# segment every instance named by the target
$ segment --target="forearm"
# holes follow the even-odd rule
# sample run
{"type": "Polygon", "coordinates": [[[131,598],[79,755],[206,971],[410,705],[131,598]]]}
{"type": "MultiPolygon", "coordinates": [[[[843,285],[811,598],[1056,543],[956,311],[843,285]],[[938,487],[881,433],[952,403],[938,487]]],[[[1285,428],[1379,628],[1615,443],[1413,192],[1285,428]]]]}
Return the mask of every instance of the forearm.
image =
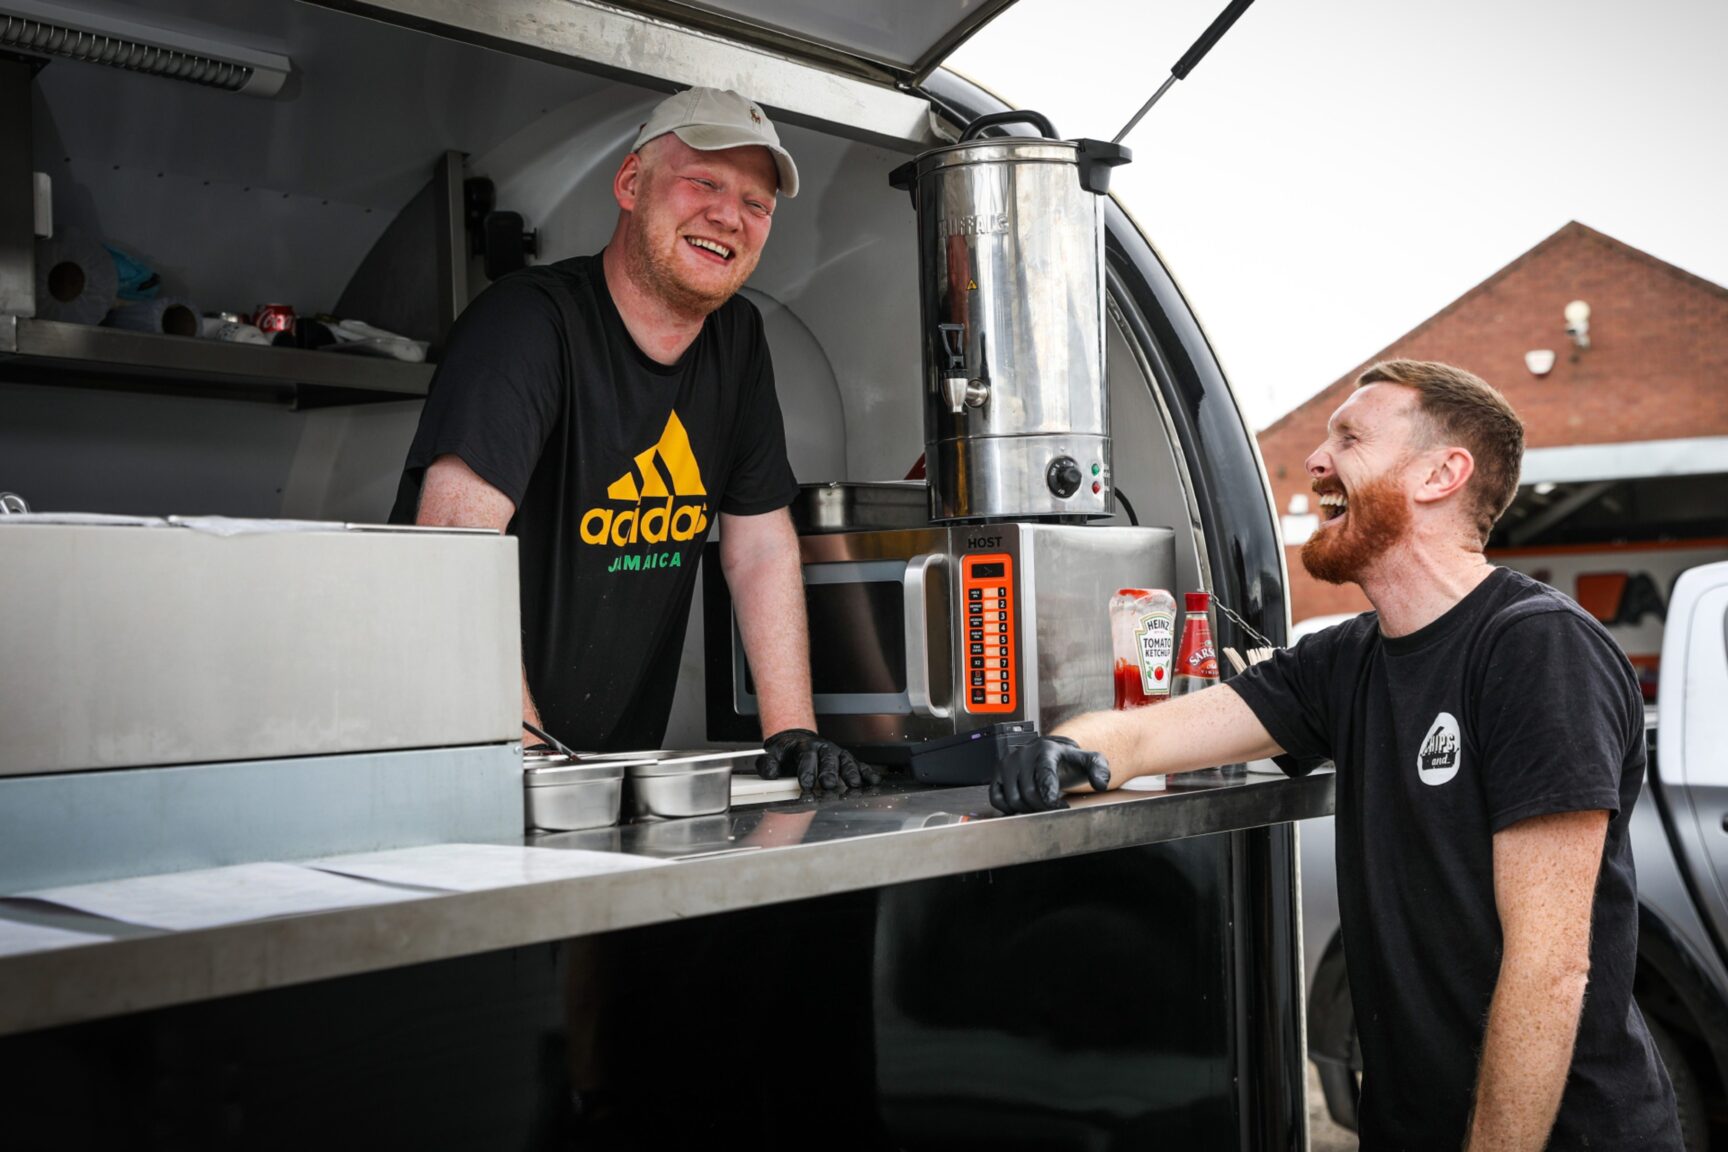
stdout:
{"type": "Polygon", "coordinates": [[[1267,757],[1282,752],[1239,695],[1224,685],[1210,690],[1127,711],[1096,712],[1077,717],[1058,726],[1052,734],[1072,738],[1081,748],[1103,753],[1111,768],[1110,787],[1115,788],[1137,776],[1173,774],[1267,757]]]}
{"type": "Polygon", "coordinates": [[[1479,1068],[1467,1152],[1537,1152],[1544,1147],[1557,1115],[1571,1062],[1587,980],[1587,970],[1539,962],[1524,963],[1510,955],[1503,961],[1491,1003],[1479,1068]]]}
{"type": "Polygon", "coordinates": [[[1584,810],[1533,817],[1496,832],[1493,839],[1495,897],[1502,938],[1500,967],[1485,1029],[1467,1148],[1471,1152],[1502,1152],[1543,1149],[1557,1115],[1571,1062],[1591,964],[1590,941],[1595,889],[1609,816],[1605,810],[1584,810]]]}
{"type": "MultiPolygon", "coordinates": [[[[505,533],[514,515],[514,501],[477,475],[458,455],[439,456],[429,467],[423,479],[415,520],[417,525],[443,527],[478,527],[505,533]]],[[[524,664],[522,671],[522,716],[527,723],[544,728],[532,697],[524,664]]]]}
{"type": "Polygon", "coordinates": [[[815,729],[815,717],[812,709],[806,613],[801,570],[795,549],[764,552],[725,567],[725,573],[734,602],[746,654],[757,689],[763,736],[793,728],[815,729]]]}
{"type": "Polygon", "coordinates": [[[807,640],[802,628],[783,627],[764,620],[754,639],[747,631],[745,635],[745,649],[756,683],[761,727],[764,736],[791,729],[815,730],[816,724],[811,698],[807,640]]]}

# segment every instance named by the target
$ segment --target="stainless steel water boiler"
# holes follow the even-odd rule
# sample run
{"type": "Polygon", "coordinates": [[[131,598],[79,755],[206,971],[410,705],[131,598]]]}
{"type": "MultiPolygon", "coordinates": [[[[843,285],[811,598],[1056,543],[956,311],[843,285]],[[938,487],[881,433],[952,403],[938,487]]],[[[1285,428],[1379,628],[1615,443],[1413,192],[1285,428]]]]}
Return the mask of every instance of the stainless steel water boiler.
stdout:
{"type": "Polygon", "coordinates": [[[1035,112],[1012,111],[981,117],[969,126],[957,144],[924,153],[893,172],[891,183],[910,192],[918,213],[924,378],[925,449],[933,522],[1040,518],[1087,519],[1112,515],[1113,497],[1104,338],[1103,195],[1113,167],[1129,161],[1128,149],[1098,140],[1059,140],[1048,119],[1035,112]],[[1033,124],[1044,136],[977,137],[987,128],[1010,122],[1033,124]]]}

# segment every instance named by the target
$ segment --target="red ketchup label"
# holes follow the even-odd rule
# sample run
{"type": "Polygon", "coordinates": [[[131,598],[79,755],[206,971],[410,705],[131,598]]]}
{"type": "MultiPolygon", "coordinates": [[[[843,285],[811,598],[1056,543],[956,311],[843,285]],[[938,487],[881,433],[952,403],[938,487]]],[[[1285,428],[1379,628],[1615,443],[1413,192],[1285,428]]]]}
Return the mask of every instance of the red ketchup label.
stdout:
{"type": "Polygon", "coordinates": [[[1111,601],[1111,620],[1115,656],[1113,673],[1116,709],[1138,707],[1166,699],[1171,691],[1175,633],[1175,602],[1168,592],[1156,589],[1121,589],[1111,601]]]}

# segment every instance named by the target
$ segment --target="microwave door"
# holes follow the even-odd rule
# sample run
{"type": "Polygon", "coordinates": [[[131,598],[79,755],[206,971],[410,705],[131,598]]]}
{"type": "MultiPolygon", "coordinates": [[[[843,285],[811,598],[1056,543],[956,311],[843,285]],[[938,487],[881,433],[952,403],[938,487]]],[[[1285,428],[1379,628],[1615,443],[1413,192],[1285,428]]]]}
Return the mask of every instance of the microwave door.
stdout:
{"type": "MultiPolygon", "coordinates": [[[[807,563],[804,572],[813,702],[817,715],[906,714],[912,713],[906,662],[906,560],[884,559],[807,563]]],[[[734,681],[739,712],[752,715],[758,712],[756,685],[734,620],[734,681]]]]}
{"type": "MultiPolygon", "coordinates": [[[[804,567],[813,703],[824,733],[869,743],[922,739],[952,732],[954,670],[949,556],[938,551],[906,558],[850,559],[807,563],[804,567]]],[[[753,716],[760,710],[754,682],[734,620],[733,635],[734,706],[740,715],[753,716]]]]}

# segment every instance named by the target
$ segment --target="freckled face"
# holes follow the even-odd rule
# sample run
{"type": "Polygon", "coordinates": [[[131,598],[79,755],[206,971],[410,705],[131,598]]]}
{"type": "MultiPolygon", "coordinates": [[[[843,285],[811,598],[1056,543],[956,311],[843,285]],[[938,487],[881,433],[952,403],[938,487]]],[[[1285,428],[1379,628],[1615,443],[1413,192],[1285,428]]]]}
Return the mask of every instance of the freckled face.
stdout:
{"type": "Polygon", "coordinates": [[[644,145],[633,180],[626,177],[630,202],[620,204],[633,215],[627,256],[632,276],[678,311],[702,314],[712,312],[739,290],[756,267],[771,227],[778,171],[766,147],[749,146],[710,152],[694,150],[670,133],[644,145]]]}
{"type": "Polygon", "coordinates": [[[1302,547],[1302,563],[1313,577],[1333,584],[1354,581],[1405,534],[1412,522],[1411,500],[1405,490],[1405,467],[1413,450],[1415,392],[1400,386],[1379,384],[1358,389],[1330,419],[1327,438],[1306,461],[1319,502],[1322,524],[1302,547]]]}

